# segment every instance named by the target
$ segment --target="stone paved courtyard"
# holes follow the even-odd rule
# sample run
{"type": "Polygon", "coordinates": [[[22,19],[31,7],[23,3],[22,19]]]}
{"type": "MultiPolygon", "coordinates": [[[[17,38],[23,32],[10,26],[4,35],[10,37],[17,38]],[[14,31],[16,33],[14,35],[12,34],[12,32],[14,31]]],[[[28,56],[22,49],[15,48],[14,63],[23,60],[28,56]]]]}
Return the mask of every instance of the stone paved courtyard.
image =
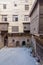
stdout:
{"type": "Polygon", "coordinates": [[[24,47],[22,48],[16,47],[18,48],[7,48],[5,47],[1,49],[0,52],[0,65],[37,65],[37,63],[35,59],[36,58],[33,58],[30,54],[31,48],[29,49],[24,47]]]}

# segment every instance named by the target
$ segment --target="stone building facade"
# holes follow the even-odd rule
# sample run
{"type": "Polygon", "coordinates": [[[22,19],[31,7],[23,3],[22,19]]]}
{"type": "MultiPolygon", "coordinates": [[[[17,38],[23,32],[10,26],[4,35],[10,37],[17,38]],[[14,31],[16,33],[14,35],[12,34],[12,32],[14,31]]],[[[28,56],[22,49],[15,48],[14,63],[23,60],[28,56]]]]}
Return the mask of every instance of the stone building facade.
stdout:
{"type": "Polygon", "coordinates": [[[37,2],[38,0],[35,1],[30,13],[31,20],[30,31],[32,34],[39,35],[37,36],[43,35],[43,1],[41,1],[39,0],[39,2],[37,2]]]}
{"type": "Polygon", "coordinates": [[[4,46],[12,46],[22,45],[22,42],[25,42],[23,43],[24,45],[26,41],[27,44],[27,39],[29,39],[29,36],[25,34],[29,34],[30,32],[30,24],[29,11],[31,7],[32,3],[34,0],[33,1],[31,0],[1,0],[0,3],[0,48],[4,46]],[[19,43],[20,40],[20,45],[19,43]],[[28,28],[28,26],[29,26],[29,27],[28,28]],[[22,35],[22,36],[21,37],[21,35],[22,35]],[[17,45],[16,44],[17,42],[17,45]]]}
{"type": "Polygon", "coordinates": [[[40,59],[42,64],[43,64],[43,40],[42,42],[43,38],[43,0],[35,0],[35,1],[32,7],[29,15],[31,20],[30,27],[30,33],[32,34],[33,38],[32,39],[34,40],[35,38],[35,44],[34,41],[32,41],[34,43],[34,47],[36,56],[40,59]]]}

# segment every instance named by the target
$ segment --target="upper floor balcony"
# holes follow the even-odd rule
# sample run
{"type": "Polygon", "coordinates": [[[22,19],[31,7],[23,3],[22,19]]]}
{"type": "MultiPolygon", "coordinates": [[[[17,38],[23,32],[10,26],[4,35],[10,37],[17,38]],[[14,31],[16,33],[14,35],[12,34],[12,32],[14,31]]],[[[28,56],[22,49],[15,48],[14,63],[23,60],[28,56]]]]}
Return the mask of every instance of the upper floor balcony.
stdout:
{"type": "Polygon", "coordinates": [[[23,23],[23,28],[24,32],[29,33],[30,33],[30,23],[23,23]]]}
{"type": "Polygon", "coordinates": [[[0,23],[0,31],[8,31],[8,23],[0,23]]]}

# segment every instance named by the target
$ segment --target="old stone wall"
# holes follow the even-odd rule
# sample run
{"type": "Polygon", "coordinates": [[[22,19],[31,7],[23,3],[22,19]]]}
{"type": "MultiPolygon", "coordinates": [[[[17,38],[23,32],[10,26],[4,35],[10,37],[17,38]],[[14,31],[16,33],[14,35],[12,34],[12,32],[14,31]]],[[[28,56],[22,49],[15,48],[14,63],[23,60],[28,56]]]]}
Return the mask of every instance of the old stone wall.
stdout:
{"type": "Polygon", "coordinates": [[[37,4],[37,7],[36,5],[35,9],[32,14],[30,19],[31,21],[30,26],[30,30],[31,34],[38,34],[39,30],[39,4],[37,4]]]}
{"type": "Polygon", "coordinates": [[[29,36],[25,37],[24,36],[18,37],[20,36],[16,37],[10,37],[12,36],[8,37],[8,47],[12,47],[21,46],[25,46],[23,45],[27,46],[29,43],[29,36]],[[24,45],[23,43],[24,41],[24,45]]]}
{"type": "Polygon", "coordinates": [[[40,2],[40,7],[39,12],[40,10],[39,15],[40,13],[39,18],[40,16],[39,21],[39,33],[42,34],[43,34],[43,2],[40,2]]]}

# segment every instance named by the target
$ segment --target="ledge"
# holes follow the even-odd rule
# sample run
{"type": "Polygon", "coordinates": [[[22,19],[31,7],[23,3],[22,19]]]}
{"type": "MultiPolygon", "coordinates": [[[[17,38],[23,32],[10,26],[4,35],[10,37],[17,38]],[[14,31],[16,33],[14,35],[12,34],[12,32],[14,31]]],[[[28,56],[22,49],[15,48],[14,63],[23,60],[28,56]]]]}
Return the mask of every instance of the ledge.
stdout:
{"type": "Polygon", "coordinates": [[[16,36],[20,37],[23,36],[27,37],[27,36],[31,37],[31,34],[27,33],[29,34],[25,33],[8,33],[8,36],[12,36],[10,37],[15,36],[16,38],[16,36]]]}
{"type": "Polygon", "coordinates": [[[36,36],[34,36],[37,42],[42,46],[43,46],[43,38],[36,36]]]}

